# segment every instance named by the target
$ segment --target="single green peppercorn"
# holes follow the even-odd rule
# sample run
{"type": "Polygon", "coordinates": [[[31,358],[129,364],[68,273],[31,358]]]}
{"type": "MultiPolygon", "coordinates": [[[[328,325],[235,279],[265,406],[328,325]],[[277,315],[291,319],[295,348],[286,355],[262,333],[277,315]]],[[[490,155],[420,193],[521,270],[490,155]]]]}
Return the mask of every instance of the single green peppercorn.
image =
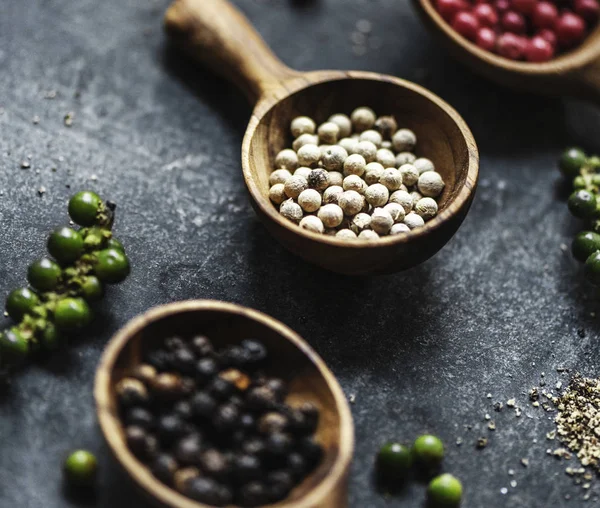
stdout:
{"type": "Polygon", "coordinates": [[[68,212],[72,220],[79,225],[86,227],[94,225],[96,221],[97,215],[101,208],[102,204],[102,200],[96,193],[89,191],[82,191],[77,193],[70,199],[68,207],[68,212]]]}
{"type": "Polygon", "coordinates": [[[56,326],[59,330],[63,330],[67,331],[76,330],[85,327],[92,320],[92,313],[86,301],[82,298],[64,298],[57,303],[54,313],[54,319],[56,326]]]}
{"type": "Polygon", "coordinates": [[[30,284],[36,289],[40,291],[50,291],[56,288],[60,282],[62,271],[60,266],[55,262],[47,258],[43,258],[40,260],[36,261],[29,266],[27,278],[30,284]]]}
{"type": "Polygon", "coordinates": [[[90,302],[99,300],[103,295],[104,290],[101,281],[95,276],[91,275],[89,276],[85,276],[82,281],[81,286],[82,295],[86,300],[90,302]]]}
{"type": "Polygon", "coordinates": [[[23,361],[28,356],[29,350],[29,343],[17,328],[14,327],[0,334],[0,353],[4,364],[13,365],[17,365],[23,361]]]}
{"type": "Polygon", "coordinates": [[[591,181],[592,185],[597,186],[597,187],[600,186],[600,174],[593,174],[591,177],[591,181]]]}
{"type": "Polygon", "coordinates": [[[422,435],[415,440],[412,451],[413,453],[413,457],[418,464],[427,468],[434,468],[439,466],[443,459],[444,455],[444,446],[442,442],[438,437],[431,435],[422,435]]]}
{"type": "Polygon", "coordinates": [[[377,470],[381,477],[396,481],[402,481],[410,470],[412,463],[411,453],[409,448],[399,443],[389,442],[384,445],[379,451],[377,457],[377,470]]]}
{"type": "Polygon", "coordinates": [[[586,155],[580,148],[568,148],[561,156],[559,165],[561,171],[565,176],[573,178],[578,175],[581,168],[586,162],[586,155]]]}
{"type": "Polygon", "coordinates": [[[48,239],[47,247],[50,254],[61,263],[67,264],[75,261],[83,254],[84,248],[84,242],[80,233],[69,227],[63,227],[53,232],[48,239]]]}
{"type": "Polygon", "coordinates": [[[572,253],[575,258],[576,259],[581,262],[585,262],[593,253],[600,250],[600,234],[592,231],[582,231],[575,236],[572,243],[572,253]]]}
{"type": "Polygon", "coordinates": [[[62,337],[56,326],[52,322],[48,321],[44,329],[41,333],[39,339],[40,344],[44,349],[52,351],[58,349],[62,344],[62,337]]]}
{"type": "Polygon", "coordinates": [[[125,249],[122,243],[117,239],[113,237],[108,241],[107,246],[108,249],[116,249],[125,252],[125,249]]]}
{"type": "Polygon", "coordinates": [[[39,304],[40,300],[36,293],[27,288],[19,288],[12,291],[9,295],[6,302],[6,310],[10,317],[15,321],[20,321],[24,315],[30,313],[35,306],[39,304]]]}
{"type": "Polygon", "coordinates": [[[583,219],[588,219],[593,217],[596,212],[597,201],[595,195],[586,190],[578,190],[571,194],[568,200],[568,207],[571,213],[576,217],[583,219]]]}
{"type": "Polygon", "coordinates": [[[585,189],[587,185],[586,186],[586,181],[584,177],[581,175],[578,176],[573,179],[573,188],[576,190],[585,189]]]}
{"type": "Polygon", "coordinates": [[[586,166],[593,170],[600,168],[600,157],[596,156],[592,156],[587,159],[586,163],[586,166]]]}
{"type": "Polygon", "coordinates": [[[99,251],[96,256],[96,263],[94,267],[94,271],[97,277],[102,281],[108,283],[117,283],[122,281],[129,275],[130,267],[128,259],[124,252],[120,250],[112,248],[99,251]]]}
{"type": "Polygon", "coordinates": [[[588,281],[597,286],[600,286],[600,252],[597,251],[591,254],[585,262],[585,270],[586,276],[588,281]]]}
{"type": "Polygon", "coordinates": [[[455,507],[460,504],[462,497],[462,483],[456,478],[449,474],[443,474],[431,480],[427,492],[429,502],[432,507],[455,507]]]}
{"type": "Polygon", "coordinates": [[[64,472],[69,483],[75,486],[91,486],[94,482],[97,470],[97,461],[95,457],[91,452],[84,450],[77,450],[68,456],[64,464],[64,472]]]}

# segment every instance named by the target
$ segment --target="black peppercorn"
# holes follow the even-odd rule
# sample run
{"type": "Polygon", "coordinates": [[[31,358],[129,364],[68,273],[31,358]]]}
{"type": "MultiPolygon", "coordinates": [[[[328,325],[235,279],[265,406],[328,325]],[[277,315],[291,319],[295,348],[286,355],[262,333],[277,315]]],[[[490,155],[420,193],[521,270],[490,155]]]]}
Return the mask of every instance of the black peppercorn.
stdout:
{"type": "Polygon", "coordinates": [[[120,380],[116,385],[115,389],[119,402],[122,407],[143,406],[147,404],[149,400],[149,395],[145,385],[140,380],[126,377],[120,380]]]}
{"type": "Polygon", "coordinates": [[[177,470],[178,464],[172,456],[167,454],[159,454],[152,463],[151,470],[154,476],[165,484],[169,485],[173,485],[173,477],[177,470]]]}
{"type": "Polygon", "coordinates": [[[173,483],[176,490],[186,495],[188,485],[191,480],[200,476],[200,471],[195,467],[188,467],[177,470],[173,477],[173,483]]]}
{"type": "Polygon", "coordinates": [[[172,373],[161,373],[156,376],[152,385],[153,393],[159,398],[165,400],[175,400],[181,396],[183,387],[181,378],[179,375],[172,373]]]}
{"type": "Polygon", "coordinates": [[[196,390],[196,382],[191,378],[187,377],[183,377],[181,381],[181,393],[183,396],[187,396],[193,394],[196,390]]]}
{"type": "Polygon", "coordinates": [[[201,453],[199,463],[202,470],[208,475],[218,479],[225,479],[231,473],[231,467],[226,455],[215,449],[211,449],[201,453]]]}
{"type": "Polygon", "coordinates": [[[319,410],[313,403],[305,402],[296,410],[300,413],[301,417],[299,420],[297,430],[302,433],[307,434],[313,434],[316,430],[318,426],[319,418],[319,410]]]}
{"type": "Polygon", "coordinates": [[[136,426],[130,426],[125,429],[125,437],[128,447],[134,455],[142,459],[148,459],[153,457],[158,450],[158,444],[154,436],[147,433],[143,428],[136,426]]]}
{"type": "Polygon", "coordinates": [[[127,411],[124,418],[125,422],[128,426],[137,426],[142,428],[146,430],[150,430],[154,427],[155,423],[154,415],[149,411],[145,408],[141,407],[133,407],[127,411]]]}
{"type": "Polygon", "coordinates": [[[183,339],[179,337],[175,336],[176,337],[171,337],[164,340],[164,344],[167,350],[172,351],[176,351],[182,348],[185,348],[185,343],[183,339]]]}
{"type": "Polygon", "coordinates": [[[287,496],[294,486],[294,477],[289,471],[283,470],[276,470],[268,474],[267,479],[268,492],[270,500],[270,502],[276,502],[282,500],[287,496]]]}
{"type": "Polygon", "coordinates": [[[316,442],[313,438],[309,437],[304,437],[300,442],[298,446],[298,450],[305,458],[307,462],[309,468],[313,468],[317,464],[320,462],[323,455],[323,449],[321,445],[316,442]]]}
{"type": "Polygon", "coordinates": [[[157,349],[149,352],[145,355],[146,362],[157,369],[160,372],[168,370],[170,367],[171,361],[171,357],[170,353],[166,351],[161,349],[157,349]]]}
{"type": "Polygon", "coordinates": [[[288,425],[289,421],[287,417],[281,413],[275,412],[268,412],[261,417],[258,422],[258,430],[263,434],[270,434],[284,431],[288,425]]]}
{"type": "Polygon", "coordinates": [[[243,398],[237,395],[231,395],[233,396],[229,397],[228,403],[234,405],[240,409],[240,410],[244,407],[244,402],[243,398]]]}
{"type": "Polygon", "coordinates": [[[231,345],[219,351],[219,358],[222,364],[223,365],[229,367],[243,367],[246,363],[248,359],[248,354],[245,349],[240,346],[236,345],[231,345]]]}
{"type": "Polygon", "coordinates": [[[292,438],[288,434],[280,432],[276,432],[271,434],[266,437],[265,442],[266,451],[270,454],[274,456],[281,456],[289,452],[292,447],[293,443],[292,438]]]}
{"type": "Polygon", "coordinates": [[[235,386],[222,378],[216,377],[209,384],[207,388],[209,393],[217,399],[220,400],[224,400],[228,398],[235,393],[235,386]]]}
{"type": "Polygon", "coordinates": [[[275,392],[267,386],[259,386],[248,389],[246,398],[247,406],[251,409],[261,411],[271,409],[277,404],[277,398],[275,392]]]}
{"type": "Polygon", "coordinates": [[[288,393],[288,388],[286,383],[282,380],[278,378],[270,378],[266,380],[266,381],[264,386],[268,387],[273,391],[278,402],[283,402],[288,393]]]}
{"type": "Polygon", "coordinates": [[[237,369],[231,368],[226,370],[219,373],[219,377],[224,380],[229,382],[234,385],[237,389],[241,391],[245,391],[250,385],[251,381],[249,377],[237,369]]]}
{"type": "Polygon", "coordinates": [[[209,382],[218,372],[219,368],[218,363],[212,358],[202,358],[196,363],[195,374],[196,378],[199,383],[205,384],[209,382]]]}
{"type": "Polygon", "coordinates": [[[175,457],[181,464],[188,465],[194,465],[199,463],[202,450],[202,437],[196,433],[187,436],[179,440],[174,447],[174,453],[175,457]]]}
{"type": "Polygon", "coordinates": [[[197,419],[206,419],[211,417],[213,413],[217,406],[217,403],[214,398],[209,394],[205,392],[199,392],[194,395],[190,401],[193,416],[197,419]]]}
{"type": "Polygon", "coordinates": [[[232,404],[224,404],[218,408],[212,419],[213,425],[218,432],[228,432],[233,430],[236,428],[240,416],[238,408],[232,404]]]}
{"type": "Polygon", "coordinates": [[[220,487],[218,483],[212,479],[204,477],[197,477],[189,480],[186,485],[185,490],[186,494],[195,501],[214,506],[222,506],[220,492],[220,487]]]}
{"type": "Polygon", "coordinates": [[[264,440],[257,437],[253,437],[248,439],[241,445],[241,449],[243,453],[250,455],[262,456],[265,452],[266,447],[264,440]]]}
{"type": "Polygon", "coordinates": [[[233,500],[233,493],[231,487],[222,484],[219,488],[219,506],[226,506],[232,504],[233,500]]]}
{"type": "Polygon", "coordinates": [[[173,412],[185,420],[189,420],[192,416],[192,407],[190,402],[185,400],[181,400],[176,403],[173,407],[173,412]]]}
{"type": "Polygon", "coordinates": [[[246,484],[241,488],[239,496],[239,504],[244,507],[250,507],[259,506],[268,503],[269,499],[265,485],[259,482],[254,481],[246,484]]]}
{"type": "Polygon", "coordinates": [[[246,362],[245,367],[254,369],[262,367],[267,359],[268,355],[267,349],[261,342],[254,340],[246,339],[241,342],[241,347],[245,350],[246,354],[246,362]]]}
{"type": "Polygon", "coordinates": [[[130,376],[139,380],[143,382],[147,385],[151,385],[153,381],[157,374],[157,371],[155,367],[149,364],[140,364],[135,367],[130,374],[130,376]]]}
{"type": "Polygon", "coordinates": [[[254,429],[256,425],[256,420],[254,416],[249,413],[245,413],[240,416],[239,425],[241,429],[245,431],[249,431],[254,429]]]}
{"type": "Polygon", "coordinates": [[[233,471],[236,481],[243,483],[258,479],[263,475],[263,471],[261,467],[261,461],[257,456],[244,454],[242,455],[235,456],[233,460],[233,471]]]}
{"type": "Polygon", "coordinates": [[[195,370],[196,358],[194,354],[188,349],[184,347],[178,349],[173,352],[172,363],[173,367],[180,372],[184,374],[188,375],[194,374],[195,370]]]}
{"type": "Polygon", "coordinates": [[[209,356],[213,351],[213,347],[209,339],[204,336],[200,335],[194,337],[191,342],[191,346],[193,351],[200,357],[209,356]]]}
{"type": "Polygon", "coordinates": [[[287,460],[287,466],[291,474],[297,479],[303,478],[307,474],[308,470],[308,466],[306,461],[303,455],[297,452],[293,452],[288,455],[287,460]]]}
{"type": "Polygon", "coordinates": [[[183,421],[180,416],[173,414],[167,414],[161,416],[158,420],[157,429],[160,440],[164,443],[169,444],[181,437],[186,429],[183,421]]]}

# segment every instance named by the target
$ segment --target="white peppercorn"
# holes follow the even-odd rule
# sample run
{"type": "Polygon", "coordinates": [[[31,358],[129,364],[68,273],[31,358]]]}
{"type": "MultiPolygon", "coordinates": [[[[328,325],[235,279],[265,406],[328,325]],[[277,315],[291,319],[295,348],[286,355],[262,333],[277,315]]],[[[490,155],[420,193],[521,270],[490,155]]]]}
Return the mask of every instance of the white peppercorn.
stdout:
{"type": "Polygon", "coordinates": [[[389,234],[391,235],[395,235],[408,232],[410,231],[410,229],[406,224],[402,223],[396,223],[398,224],[394,224],[390,230],[389,234]]]}
{"type": "Polygon", "coordinates": [[[308,215],[303,218],[300,222],[300,227],[307,230],[317,233],[324,233],[324,226],[322,221],[316,216],[312,215],[308,215]]]}
{"type": "Polygon", "coordinates": [[[360,141],[369,141],[373,143],[376,147],[380,147],[383,140],[381,135],[379,132],[370,129],[362,132],[359,138],[360,141]]]}
{"type": "Polygon", "coordinates": [[[423,197],[420,193],[416,191],[411,191],[410,194],[413,200],[413,208],[417,201],[418,201],[423,197]]]}
{"type": "Polygon", "coordinates": [[[318,127],[318,134],[319,138],[322,143],[332,145],[337,143],[340,130],[339,126],[332,122],[325,122],[318,127]]]}
{"type": "Polygon", "coordinates": [[[269,197],[272,202],[277,205],[280,205],[283,201],[287,199],[287,195],[285,193],[285,187],[283,183],[277,183],[271,187],[269,193],[269,197]]]}
{"type": "Polygon", "coordinates": [[[392,168],[386,168],[383,172],[378,182],[386,187],[390,191],[395,191],[399,189],[403,182],[402,175],[398,169],[392,168]]]}
{"type": "Polygon", "coordinates": [[[307,179],[308,185],[310,188],[315,189],[322,191],[326,189],[330,185],[329,174],[327,171],[321,168],[318,168],[311,171],[307,179]]]}
{"type": "Polygon", "coordinates": [[[342,210],[345,215],[352,216],[362,211],[365,201],[362,195],[357,192],[353,190],[348,190],[343,193],[339,198],[338,203],[342,210]]]}
{"type": "Polygon", "coordinates": [[[360,141],[356,147],[356,153],[362,155],[367,163],[375,161],[377,153],[377,149],[376,145],[369,141],[360,141]]]}
{"type": "Polygon", "coordinates": [[[360,212],[352,218],[352,222],[351,229],[357,233],[359,233],[364,230],[370,227],[371,220],[371,216],[369,214],[360,212]]]}
{"type": "Polygon", "coordinates": [[[272,172],[269,177],[269,185],[281,184],[285,183],[286,180],[292,176],[290,172],[286,169],[279,169],[272,172]]]}
{"type": "Polygon", "coordinates": [[[419,191],[423,196],[430,197],[436,197],[440,195],[445,185],[443,180],[440,174],[434,171],[428,171],[421,174],[418,181],[418,187],[419,191]]]}
{"type": "Polygon", "coordinates": [[[346,239],[355,239],[358,237],[357,236],[354,232],[349,229],[342,229],[337,232],[335,236],[339,238],[346,239]]]}
{"type": "Polygon", "coordinates": [[[338,144],[340,146],[346,150],[349,155],[353,154],[356,152],[356,148],[358,143],[358,141],[349,137],[348,137],[341,139],[338,144]]]}
{"type": "Polygon", "coordinates": [[[392,202],[387,204],[382,208],[389,213],[395,223],[402,222],[405,217],[405,211],[402,205],[392,202]]]}
{"type": "Polygon", "coordinates": [[[411,164],[403,164],[399,169],[402,176],[403,183],[407,186],[411,186],[417,183],[419,176],[418,170],[411,164]]]}
{"type": "Polygon", "coordinates": [[[291,199],[288,199],[281,204],[280,209],[280,214],[289,220],[297,223],[301,220],[303,216],[303,212],[301,207],[291,199]]]}
{"type": "Polygon", "coordinates": [[[348,158],[348,152],[342,147],[338,145],[335,145],[330,147],[323,153],[322,158],[322,164],[327,170],[331,170],[338,171],[343,169],[345,160],[348,158]]]}
{"type": "Polygon", "coordinates": [[[298,197],[298,203],[304,211],[309,213],[317,211],[320,208],[322,200],[321,194],[315,189],[307,189],[302,191],[298,197]]]}
{"type": "Polygon", "coordinates": [[[381,237],[374,231],[372,230],[364,230],[359,233],[358,237],[359,239],[368,240],[375,240],[381,237]]]}
{"type": "Polygon", "coordinates": [[[418,170],[420,175],[421,174],[431,171],[435,171],[435,166],[432,161],[426,158],[417,158],[413,163],[413,164],[418,170]]]}
{"type": "Polygon", "coordinates": [[[385,148],[380,148],[377,152],[376,157],[376,161],[383,165],[385,167],[394,167],[396,160],[394,153],[390,150],[385,148]]]}
{"type": "Polygon", "coordinates": [[[343,219],[344,215],[342,208],[336,204],[326,204],[319,209],[318,213],[318,217],[323,223],[326,228],[334,228],[340,225],[343,219]]]}
{"type": "Polygon", "coordinates": [[[398,190],[402,190],[406,192],[409,192],[407,187],[405,186],[407,185],[402,184],[398,190]]]}
{"type": "Polygon", "coordinates": [[[403,223],[411,229],[411,230],[416,228],[421,227],[425,224],[423,218],[415,212],[411,212],[406,215],[404,220],[403,223]]]}
{"type": "Polygon", "coordinates": [[[390,203],[396,203],[400,205],[405,209],[405,213],[409,213],[413,207],[413,199],[411,195],[407,191],[403,190],[399,190],[392,193],[389,199],[390,203]]]}
{"type": "Polygon", "coordinates": [[[365,192],[365,198],[368,203],[373,206],[376,207],[384,206],[388,201],[389,197],[389,192],[387,188],[383,185],[378,183],[368,186],[365,192]]]}
{"type": "Polygon", "coordinates": [[[414,132],[408,129],[400,129],[392,136],[392,141],[394,148],[397,152],[412,151],[416,145],[417,141],[416,134],[415,136],[414,132]]]}
{"type": "Polygon", "coordinates": [[[382,148],[385,149],[391,150],[393,147],[392,141],[384,140],[381,145],[382,148]]]}
{"type": "Polygon", "coordinates": [[[339,137],[345,138],[351,134],[352,128],[352,123],[350,119],[347,115],[343,114],[335,114],[330,117],[328,121],[334,123],[338,126],[339,130],[339,137]]]}
{"type": "Polygon", "coordinates": [[[310,144],[318,145],[319,140],[317,135],[316,135],[306,133],[301,135],[296,139],[294,141],[292,145],[293,149],[297,152],[301,147],[305,145],[310,144]]]}
{"type": "Polygon", "coordinates": [[[416,156],[413,153],[409,152],[401,152],[396,155],[396,167],[400,167],[405,164],[411,164],[416,160],[416,156]]]}
{"type": "Polygon", "coordinates": [[[298,156],[294,150],[290,149],[284,149],[276,156],[275,163],[276,167],[286,169],[293,171],[298,167],[298,156]]]}
{"type": "Polygon", "coordinates": [[[355,175],[362,176],[365,170],[366,164],[366,160],[362,155],[358,154],[352,154],[345,159],[343,167],[345,175],[355,175]]]}
{"type": "Polygon", "coordinates": [[[375,208],[371,216],[371,229],[381,235],[386,235],[390,230],[394,222],[391,216],[387,211],[382,208],[375,208]]]}
{"type": "Polygon", "coordinates": [[[344,191],[343,187],[336,185],[334,185],[329,187],[324,191],[323,196],[323,202],[326,204],[331,204],[329,203],[337,204],[340,196],[344,191]]]}
{"type": "Polygon", "coordinates": [[[376,116],[374,112],[371,108],[365,107],[359,107],[352,112],[351,117],[352,124],[355,131],[360,133],[368,129],[371,129],[374,125],[376,120],[376,116]]]}
{"type": "Polygon", "coordinates": [[[437,203],[433,198],[429,197],[424,197],[418,201],[415,205],[415,212],[419,215],[426,221],[436,216],[438,211],[438,207],[437,203]]]}
{"type": "Polygon", "coordinates": [[[384,139],[391,139],[391,138],[398,128],[396,120],[393,116],[382,116],[377,119],[373,127],[381,134],[384,139]]]}
{"type": "Polygon", "coordinates": [[[320,148],[316,145],[310,144],[306,144],[299,149],[297,153],[298,161],[301,166],[305,166],[309,167],[314,165],[318,163],[321,157],[321,152],[320,148]]]}
{"type": "Polygon", "coordinates": [[[305,116],[300,116],[293,119],[290,126],[292,135],[296,138],[303,134],[314,134],[316,129],[316,125],[314,121],[310,118],[305,116]]]}
{"type": "Polygon", "coordinates": [[[307,181],[312,169],[307,167],[301,166],[303,167],[299,167],[294,173],[294,176],[301,176],[307,179],[307,181]]]}
{"type": "Polygon", "coordinates": [[[301,192],[308,188],[308,184],[307,179],[301,176],[294,175],[287,179],[284,185],[286,195],[291,198],[297,198],[301,192]]]}
{"type": "Polygon", "coordinates": [[[344,177],[342,173],[334,171],[330,171],[329,174],[329,185],[331,186],[335,185],[336,186],[342,186],[343,180],[344,177]]]}
{"type": "Polygon", "coordinates": [[[380,178],[384,171],[384,167],[378,162],[372,162],[367,164],[365,169],[364,178],[367,184],[371,185],[379,182],[380,178]]]}
{"type": "Polygon", "coordinates": [[[355,191],[360,194],[364,194],[367,187],[366,183],[360,176],[356,175],[350,175],[344,178],[342,187],[346,191],[355,191]]]}

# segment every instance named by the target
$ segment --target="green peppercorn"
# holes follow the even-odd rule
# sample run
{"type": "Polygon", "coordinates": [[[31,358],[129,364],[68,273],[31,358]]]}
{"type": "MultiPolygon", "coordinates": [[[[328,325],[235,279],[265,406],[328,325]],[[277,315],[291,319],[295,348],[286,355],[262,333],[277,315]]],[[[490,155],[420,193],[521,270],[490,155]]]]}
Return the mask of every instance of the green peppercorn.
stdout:
{"type": "Polygon", "coordinates": [[[591,183],[595,186],[600,186],[600,174],[593,174],[591,177],[591,183]]]}
{"type": "Polygon", "coordinates": [[[586,181],[584,177],[581,175],[578,176],[573,179],[573,188],[576,190],[585,189],[587,185],[586,186],[586,181]]]}
{"type": "Polygon", "coordinates": [[[379,451],[377,457],[377,470],[381,477],[396,481],[402,481],[410,470],[412,463],[411,453],[409,448],[399,443],[389,442],[384,445],[379,451]]]}
{"type": "Polygon", "coordinates": [[[84,242],[80,233],[69,227],[63,227],[53,232],[48,239],[47,247],[50,254],[61,263],[68,264],[77,260],[82,254],[84,250],[84,242]]]}
{"type": "Polygon", "coordinates": [[[455,507],[460,504],[462,497],[462,483],[456,478],[449,474],[443,474],[431,480],[427,491],[428,499],[432,507],[455,507]]]}
{"type": "Polygon", "coordinates": [[[96,193],[89,191],[82,191],[77,193],[69,200],[68,211],[71,218],[74,222],[82,226],[86,227],[94,225],[96,221],[97,215],[102,206],[102,200],[96,193]]]}
{"type": "Polygon", "coordinates": [[[35,306],[39,304],[40,301],[36,293],[27,288],[19,288],[12,291],[9,295],[6,302],[6,310],[10,317],[17,322],[21,320],[24,315],[30,313],[35,306]]]}
{"type": "Polygon", "coordinates": [[[97,468],[97,461],[95,457],[91,452],[84,450],[77,450],[68,456],[64,464],[64,472],[69,483],[75,486],[89,486],[93,484],[96,476],[97,468]]]}
{"type": "Polygon", "coordinates": [[[597,286],[600,286],[600,252],[596,251],[589,256],[585,262],[585,270],[586,276],[588,281],[597,286]]]}
{"type": "Polygon", "coordinates": [[[82,295],[86,300],[91,302],[99,300],[103,295],[104,290],[101,282],[97,277],[92,275],[93,276],[85,276],[81,283],[81,287],[82,295]]]}
{"type": "Polygon", "coordinates": [[[578,175],[581,168],[586,162],[586,155],[580,148],[568,148],[561,156],[559,164],[561,172],[566,176],[573,178],[578,175]]]}
{"type": "Polygon", "coordinates": [[[45,327],[43,331],[41,332],[39,340],[41,345],[44,349],[49,350],[56,350],[61,346],[62,342],[62,337],[60,333],[56,327],[53,322],[47,322],[45,327]]]}
{"type": "Polygon", "coordinates": [[[82,231],[85,246],[87,250],[100,250],[106,246],[109,238],[111,234],[109,230],[105,228],[97,226],[93,226],[82,231]]]}
{"type": "Polygon", "coordinates": [[[444,446],[442,442],[438,437],[431,435],[422,435],[415,440],[412,451],[414,460],[420,465],[427,468],[434,468],[439,466],[443,459],[444,455],[444,446]]]}
{"type": "Polygon", "coordinates": [[[28,355],[30,350],[28,341],[16,327],[14,327],[0,334],[0,353],[3,363],[13,366],[21,363],[28,355]]]}
{"type": "Polygon", "coordinates": [[[125,250],[123,244],[117,239],[113,237],[107,241],[107,248],[112,249],[116,249],[125,252],[125,250]]]}
{"type": "Polygon", "coordinates": [[[590,231],[582,231],[575,236],[572,243],[572,253],[575,258],[581,262],[585,262],[593,253],[600,250],[600,234],[590,231]]]}
{"type": "Polygon", "coordinates": [[[50,291],[56,288],[60,282],[62,273],[61,268],[57,263],[47,258],[43,258],[40,260],[36,261],[29,266],[27,278],[30,284],[36,289],[40,291],[50,291]]]}
{"type": "Polygon", "coordinates": [[[64,298],[57,303],[54,312],[54,318],[56,326],[59,330],[63,330],[67,331],[76,330],[85,327],[92,320],[92,313],[86,301],[82,298],[64,298]]]}
{"type": "Polygon", "coordinates": [[[94,269],[96,276],[102,281],[108,283],[117,283],[122,281],[129,275],[130,269],[129,260],[123,251],[114,248],[102,250],[96,254],[96,262],[94,269]]]}
{"type": "Polygon", "coordinates": [[[567,202],[570,212],[576,217],[583,219],[588,219],[593,217],[596,212],[597,201],[595,195],[586,190],[579,190],[572,193],[567,202]]]}
{"type": "Polygon", "coordinates": [[[586,163],[585,163],[587,167],[593,170],[600,168],[600,157],[596,156],[592,156],[587,159],[586,163]]]}

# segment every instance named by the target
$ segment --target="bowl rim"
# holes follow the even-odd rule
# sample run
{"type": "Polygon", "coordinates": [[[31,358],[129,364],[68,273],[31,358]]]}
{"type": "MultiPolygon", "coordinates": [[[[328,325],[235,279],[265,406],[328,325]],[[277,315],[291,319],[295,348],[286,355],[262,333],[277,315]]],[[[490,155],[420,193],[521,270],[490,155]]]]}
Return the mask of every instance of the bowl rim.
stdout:
{"type": "Polygon", "coordinates": [[[300,499],[288,502],[284,500],[264,507],[299,508],[316,505],[334,492],[340,482],[344,482],[351,462],[354,448],[354,433],[352,415],[345,396],[336,378],[316,352],[293,330],[279,321],[262,312],[235,304],[216,300],[189,300],[157,306],[132,319],[113,336],[105,348],[96,372],[94,390],[97,417],[104,438],[119,464],[143,491],[164,505],[174,508],[206,508],[210,506],[191,500],[156,479],[144,465],[129,451],[122,437],[120,418],[110,410],[110,389],[112,373],[117,360],[129,340],[151,324],[164,318],[187,312],[218,311],[250,319],[270,328],[289,341],[305,354],[321,374],[333,396],[340,420],[340,441],[336,459],[327,475],[300,499]]]}
{"type": "Polygon", "coordinates": [[[345,71],[325,70],[297,74],[274,92],[268,92],[262,96],[255,107],[242,143],[242,166],[244,178],[247,188],[253,199],[260,209],[270,220],[304,238],[321,244],[352,249],[386,249],[393,245],[407,244],[436,230],[459,214],[463,208],[469,204],[477,185],[479,169],[479,155],[477,145],[471,131],[461,116],[452,106],[428,89],[409,81],[388,75],[364,71],[345,71]],[[388,83],[407,89],[421,96],[435,105],[447,115],[456,125],[463,136],[468,153],[468,166],[465,180],[457,194],[439,214],[423,226],[402,234],[382,237],[375,241],[350,241],[309,231],[299,227],[280,215],[276,207],[261,192],[259,186],[250,169],[250,161],[252,150],[252,141],[257,128],[267,113],[279,102],[309,87],[325,83],[346,80],[358,80],[388,83]]]}

